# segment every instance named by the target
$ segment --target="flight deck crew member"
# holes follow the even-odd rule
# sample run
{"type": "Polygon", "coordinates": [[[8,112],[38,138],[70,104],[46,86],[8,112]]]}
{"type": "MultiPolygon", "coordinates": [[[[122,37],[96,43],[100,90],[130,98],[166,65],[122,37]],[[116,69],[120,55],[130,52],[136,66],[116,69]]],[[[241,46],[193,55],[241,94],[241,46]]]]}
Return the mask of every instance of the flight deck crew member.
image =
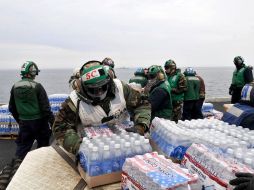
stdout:
{"type": "Polygon", "coordinates": [[[198,77],[194,75],[196,75],[196,73],[193,68],[188,67],[184,72],[184,74],[187,80],[187,90],[184,94],[184,98],[183,113],[183,120],[189,120],[194,119],[195,115],[195,106],[198,101],[200,97],[200,81],[198,77]]]}
{"type": "Polygon", "coordinates": [[[235,65],[236,68],[234,72],[233,73],[232,82],[229,89],[229,94],[232,95],[231,99],[231,103],[234,104],[234,103],[238,103],[241,98],[241,92],[244,85],[253,81],[252,67],[246,66],[244,63],[244,59],[240,56],[236,56],[233,61],[235,65]]]}
{"type": "Polygon", "coordinates": [[[71,92],[70,96],[63,103],[56,117],[53,128],[53,133],[58,143],[63,146],[65,150],[74,154],[78,154],[79,147],[82,140],[82,132],[84,127],[94,126],[98,126],[102,124],[114,125],[126,119],[126,113],[131,112],[134,116],[134,126],[125,130],[125,131],[138,133],[142,135],[149,129],[151,114],[151,106],[148,101],[143,99],[140,92],[135,90],[125,83],[117,79],[111,78],[106,68],[101,65],[96,65],[84,69],[80,80],[78,80],[80,87],[79,91],[75,90],[71,92]]]}
{"type": "Polygon", "coordinates": [[[21,70],[21,75],[22,79],[14,84],[12,88],[9,103],[9,109],[15,119],[19,125],[19,132],[16,141],[17,146],[16,153],[17,158],[23,159],[30,150],[35,140],[37,140],[37,148],[49,146],[49,141],[51,134],[50,125],[53,125],[54,119],[53,113],[51,111],[49,102],[47,94],[45,90],[41,84],[34,81],[35,77],[39,73],[39,69],[35,63],[31,61],[27,61],[22,65],[21,70]]]}
{"type": "Polygon", "coordinates": [[[169,60],[165,62],[164,67],[168,80],[169,83],[171,87],[171,93],[173,109],[172,116],[172,120],[176,122],[182,118],[183,103],[184,97],[184,93],[187,89],[187,82],[185,77],[181,72],[181,70],[176,67],[176,64],[174,60],[170,59],[169,60]]]}
{"type": "Polygon", "coordinates": [[[149,94],[149,100],[151,104],[152,110],[152,118],[157,117],[171,120],[172,118],[172,112],[173,106],[172,108],[171,89],[170,85],[166,79],[166,75],[163,70],[161,66],[154,65],[148,68],[148,86],[150,87],[149,94]]]}

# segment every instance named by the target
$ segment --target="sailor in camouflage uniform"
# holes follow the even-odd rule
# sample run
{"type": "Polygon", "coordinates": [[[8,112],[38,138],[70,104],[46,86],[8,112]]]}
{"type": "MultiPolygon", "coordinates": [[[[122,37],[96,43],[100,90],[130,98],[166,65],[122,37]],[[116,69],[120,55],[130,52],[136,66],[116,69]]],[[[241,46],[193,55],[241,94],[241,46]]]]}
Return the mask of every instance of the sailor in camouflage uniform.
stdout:
{"type": "Polygon", "coordinates": [[[187,82],[185,77],[181,72],[181,70],[176,68],[176,64],[173,59],[169,59],[165,64],[164,66],[166,74],[167,74],[169,84],[171,85],[172,104],[173,104],[172,120],[176,122],[182,118],[182,111],[183,107],[184,93],[187,89],[187,82]]]}
{"type": "Polygon", "coordinates": [[[74,90],[62,105],[62,106],[57,115],[55,121],[53,128],[53,133],[58,143],[64,147],[68,151],[74,154],[76,154],[79,148],[80,142],[81,144],[82,135],[81,131],[83,131],[84,127],[97,126],[106,123],[110,125],[113,125],[125,119],[127,111],[133,113],[134,126],[126,131],[131,132],[135,132],[143,135],[148,129],[151,117],[151,107],[148,101],[143,99],[141,94],[137,91],[133,89],[128,85],[118,79],[112,79],[109,75],[106,68],[100,64],[96,66],[92,66],[84,69],[81,77],[79,90],[74,90]]]}

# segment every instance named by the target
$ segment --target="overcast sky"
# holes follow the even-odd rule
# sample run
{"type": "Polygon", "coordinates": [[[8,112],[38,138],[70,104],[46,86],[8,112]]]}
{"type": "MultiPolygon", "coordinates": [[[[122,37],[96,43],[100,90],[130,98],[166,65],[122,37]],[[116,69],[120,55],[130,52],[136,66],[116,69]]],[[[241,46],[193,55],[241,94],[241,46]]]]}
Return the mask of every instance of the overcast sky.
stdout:
{"type": "Polygon", "coordinates": [[[237,55],[243,56],[247,65],[254,65],[254,0],[248,0],[131,0],[38,0],[0,0],[0,60],[1,68],[7,69],[12,68],[19,68],[24,61],[31,60],[37,63],[40,68],[73,68],[81,65],[85,62],[92,59],[101,60],[105,57],[110,57],[114,60],[117,67],[127,67],[148,66],[154,64],[163,65],[167,59],[174,59],[178,67],[195,66],[233,66],[233,58],[237,55]]]}

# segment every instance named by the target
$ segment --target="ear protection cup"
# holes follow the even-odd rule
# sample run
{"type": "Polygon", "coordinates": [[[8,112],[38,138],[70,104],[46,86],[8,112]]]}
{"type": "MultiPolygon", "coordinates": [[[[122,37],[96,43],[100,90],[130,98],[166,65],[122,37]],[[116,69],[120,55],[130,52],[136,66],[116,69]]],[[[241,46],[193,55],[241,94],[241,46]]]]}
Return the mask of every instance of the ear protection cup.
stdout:
{"type": "Polygon", "coordinates": [[[164,80],[165,78],[164,74],[161,72],[159,72],[158,75],[158,80],[164,80]]]}

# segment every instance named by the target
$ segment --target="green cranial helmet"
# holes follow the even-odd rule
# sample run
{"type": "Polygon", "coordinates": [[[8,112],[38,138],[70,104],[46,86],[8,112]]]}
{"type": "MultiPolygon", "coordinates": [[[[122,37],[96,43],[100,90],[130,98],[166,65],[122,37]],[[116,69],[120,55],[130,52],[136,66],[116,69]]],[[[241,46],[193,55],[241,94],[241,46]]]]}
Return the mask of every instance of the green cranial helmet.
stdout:
{"type": "Polygon", "coordinates": [[[165,62],[164,66],[165,70],[167,66],[168,68],[171,67],[175,67],[176,69],[176,62],[175,64],[174,60],[170,59],[169,60],[165,62]]]}
{"type": "Polygon", "coordinates": [[[92,66],[83,70],[82,77],[81,76],[82,85],[84,89],[87,94],[91,99],[100,101],[104,99],[106,97],[107,93],[109,87],[110,79],[107,69],[104,66],[100,65],[95,65],[97,66],[92,66]]]}
{"type": "Polygon", "coordinates": [[[191,67],[189,67],[185,69],[184,74],[186,76],[195,76],[196,75],[196,71],[191,67]]]}
{"type": "Polygon", "coordinates": [[[22,76],[31,75],[33,78],[36,74],[37,76],[40,71],[38,68],[38,67],[34,62],[30,61],[27,61],[22,65],[21,69],[21,73],[20,73],[22,76]]]}
{"type": "Polygon", "coordinates": [[[98,61],[94,60],[90,60],[92,61],[89,61],[85,63],[81,66],[80,71],[79,71],[82,76],[82,74],[84,69],[86,69],[92,66],[101,65],[102,65],[102,63],[98,61]]]}
{"type": "Polygon", "coordinates": [[[176,69],[176,62],[175,64],[174,60],[170,59],[169,60],[165,62],[164,67],[164,68],[166,72],[166,73],[171,75],[175,73],[176,69]]]}
{"type": "Polygon", "coordinates": [[[236,56],[233,61],[235,65],[240,65],[244,63],[244,61],[243,57],[239,56],[236,56]]]}
{"type": "Polygon", "coordinates": [[[158,80],[162,80],[165,79],[165,74],[161,66],[155,65],[151,65],[153,66],[149,67],[148,72],[148,79],[155,79],[157,77],[158,80]]]}
{"type": "Polygon", "coordinates": [[[140,68],[142,67],[138,68],[137,69],[134,73],[135,76],[145,76],[145,73],[144,68],[140,68]]]}

